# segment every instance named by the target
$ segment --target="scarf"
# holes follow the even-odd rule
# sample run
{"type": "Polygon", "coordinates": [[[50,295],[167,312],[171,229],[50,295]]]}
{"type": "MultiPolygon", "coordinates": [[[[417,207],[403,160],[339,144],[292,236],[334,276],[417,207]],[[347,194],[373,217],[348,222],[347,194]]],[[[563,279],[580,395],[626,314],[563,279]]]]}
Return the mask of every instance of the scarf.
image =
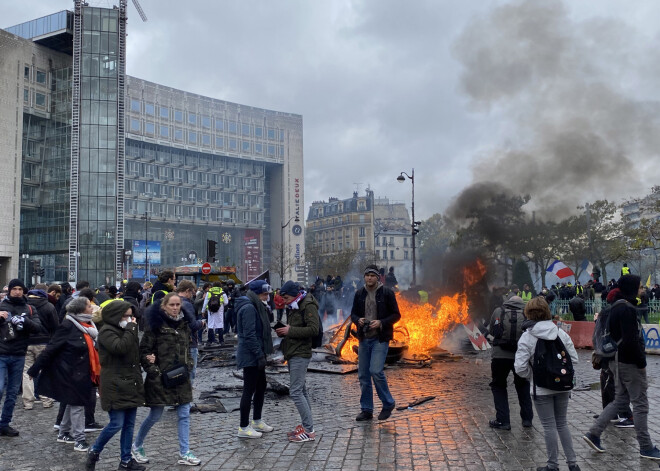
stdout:
{"type": "Polygon", "coordinates": [[[79,330],[84,334],[83,336],[87,346],[89,356],[90,368],[90,375],[92,383],[97,387],[100,383],[100,376],[101,368],[98,353],[94,345],[94,342],[98,335],[98,331],[94,323],[92,322],[90,314],[78,314],[80,315],[67,314],[65,319],[69,319],[74,325],[79,330]]]}
{"type": "Polygon", "coordinates": [[[290,303],[289,304],[289,308],[294,310],[298,310],[300,308],[299,307],[298,303],[304,299],[307,293],[306,291],[302,290],[296,298],[290,303]]]}

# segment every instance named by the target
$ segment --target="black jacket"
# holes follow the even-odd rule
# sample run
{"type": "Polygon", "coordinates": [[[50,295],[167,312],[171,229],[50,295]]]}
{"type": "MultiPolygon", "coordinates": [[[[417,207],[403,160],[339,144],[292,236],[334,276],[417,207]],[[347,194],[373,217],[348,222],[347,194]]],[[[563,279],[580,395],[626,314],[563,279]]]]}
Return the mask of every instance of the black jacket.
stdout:
{"type": "MultiPolygon", "coordinates": [[[[381,286],[376,290],[377,320],[381,320],[381,329],[378,337],[380,342],[390,341],[393,337],[393,325],[399,321],[401,316],[396,298],[394,293],[391,289],[381,286]]],[[[363,287],[355,293],[351,314],[351,320],[357,327],[359,319],[365,317],[365,301],[367,297],[367,289],[363,287]]],[[[358,335],[361,340],[363,334],[361,329],[358,329],[358,335]]]]}
{"type": "Polygon", "coordinates": [[[618,347],[618,361],[623,363],[636,365],[640,369],[646,367],[645,344],[642,327],[640,320],[638,319],[636,307],[629,302],[613,304],[610,315],[610,330],[612,339],[616,341],[622,340],[618,347]]]}
{"type": "Polygon", "coordinates": [[[0,317],[0,355],[6,355],[25,356],[31,335],[39,335],[45,332],[41,324],[37,313],[35,309],[28,306],[26,297],[24,296],[15,300],[8,297],[3,300],[0,304],[0,311],[6,311],[11,314],[6,320],[0,317]],[[14,316],[22,316],[25,318],[23,329],[19,330],[12,324],[10,320],[14,316]]]}
{"type": "Polygon", "coordinates": [[[59,325],[59,320],[57,312],[54,306],[45,298],[38,295],[33,295],[29,294],[27,298],[28,304],[33,307],[38,316],[40,322],[43,328],[41,333],[31,335],[28,342],[29,345],[43,345],[47,344],[59,325]]]}
{"type": "Polygon", "coordinates": [[[586,306],[584,300],[577,296],[572,298],[569,302],[569,308],[572,314],[575,321],[586,321],[586,306]]]}
{"type": "Polygon", "coordinates": [[[83,333],[66,317],[54,334],[46,348],[37,358],[34,364],[28,371],[28,375],[32,377],[39,376],[36,393],[56,400],[64,404],[75,405],[88,405],[92,403],[92,385],[88,347],[83,333]]]}

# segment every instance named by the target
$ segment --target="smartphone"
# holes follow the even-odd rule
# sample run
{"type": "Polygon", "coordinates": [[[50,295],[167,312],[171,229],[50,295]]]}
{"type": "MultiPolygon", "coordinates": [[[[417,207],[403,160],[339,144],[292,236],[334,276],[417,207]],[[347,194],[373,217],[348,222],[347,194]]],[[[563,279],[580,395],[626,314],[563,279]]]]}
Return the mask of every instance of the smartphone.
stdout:
{"type": "Polygon", "coordinates": [[[287,326],[280,321],[276,321],[278,322],[274,325],[272,327],[273,330],[277,330],[278,329],[287,326]]]}

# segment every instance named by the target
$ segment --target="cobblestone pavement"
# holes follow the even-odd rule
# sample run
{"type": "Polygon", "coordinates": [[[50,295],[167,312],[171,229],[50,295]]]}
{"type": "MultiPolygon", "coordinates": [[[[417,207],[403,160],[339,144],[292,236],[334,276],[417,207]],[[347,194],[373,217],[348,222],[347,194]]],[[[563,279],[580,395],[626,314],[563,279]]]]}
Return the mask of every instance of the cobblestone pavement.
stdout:
{"type": "MultiPolygon", "coordinates": [[[[488,385],[490,373],[488,353],[465,354],[462,360],[454,362],[435,362],[431,368],[417,369],[396,367],[388,369],[387,374],[397,405],[404,405],[418,397],[434,395],[436,399],[410,410],[395,411],[389,420],[357,423],[354,418],[359,411],[359,389],[356,374],[336,375],[309,372],[308,380],[318,440],[301,444],[288,442],[284,432],[298,424],[298,416],[291,400],[268,393],[263,417],[277,429],[258,440],[237,439],[238,412],[191,414],[191,449],[202,461],[202,470],[257,469],[294,470],[529,470],[545,464],[545,448],[541,424],[535,417],[533,429],[523,429],[519,420],[512,420],[512,431],[496,431],[488,427],[488,420],[494,417],[492,398],[488,385]]],[[[598,373],[590,368],[590,351],[580,351],[579,387],[574,391],[569,413],[574,444],[582,470],[643,470],[658,469],[658,464],[639,457],[634,430],[609,428],[602,437],[608,453],[598,454],[589,449],[580,437],[593,421],[593,415],[600,412],[600,391],[589,389],[588,384],[598,382],[598,373]]],[[[73,452],[70,445],[56,443],[53,425],[58,408],[42,409],[38,403],[32,411],[22,411],[19,401],[13,424],[21,432],[18,438],[0,437],[0,470],[76,470],[84,468],[85,454],[73,452]]],[[[163,419],[152,430],[144,445],[151,460],[149,470],[167,470],[186,468],[176,464],[177,442],[175,412],[165,412],[163,419]]],[[[660,419],[658,381],[660,357],[649,356],[649,401],[651,405],[649,428],[655,443],[660,442],[660,419]]],[[[98,470],[118,469],[118,433],[106,447],[97,466],[98,470]]],[[[196,392],[211,388],[221,375],[218,369],[200,369],[196,392]]],[[[520,416],[512,394],[512,419],[520,416]]],[[[98,406],[97,420],[106,423],[107,417],[98,406]]],[[[147,409],[138,410],[138,425],[146,415],[147,409]]],[[[88,434],[88,441],[92,442],[97,434],[88,434]]],[[[565,462],[560,469],[567,470],[565,462]]]]}

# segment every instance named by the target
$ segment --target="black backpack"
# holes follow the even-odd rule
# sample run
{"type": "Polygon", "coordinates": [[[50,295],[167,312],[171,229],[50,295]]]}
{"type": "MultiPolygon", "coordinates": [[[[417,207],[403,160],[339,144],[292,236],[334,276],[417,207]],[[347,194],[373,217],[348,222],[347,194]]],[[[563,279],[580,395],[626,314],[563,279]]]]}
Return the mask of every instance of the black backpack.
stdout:
{"type": "Polygon", "coordinates": [[[538,339],[536,345],[532,364],[533,376],[533,387],[534,397],[536,397],[536,388],[537,386],[556,391],[569,391],[573,389],[574,385],[574,369],[570,355],[559,336],[552,340],[538,339]]]}
{"type": "MultiPolygon", "coordinates": [[[[323,334],[324,336],[323,324],[320,313],[318,314],[319,320],[319,328],[317,334],[313,337],[312,338],[312,348],[318,348],[322,346],[323,344],[323,334]]],[[[306,326],[305,318],[303,313],[302,317],[303,319],[303,324],[306,326]]]]}
{"type": "Polygon", "coordinates": [[[220,295],[216,294],[212,294],[207,305],[207,307],[208,311],[214,313],[219,311],[220,310],[221,302],[221,293],[220,295]]]}
{"type": "Polygon", "coordinates": [[[491,335],[493,336],[493,345],[508,351],[516,351],[518,342],[522,334],[522,324],[525,318],[521,310],[515,309],[505,309],[502,307],[502,312],[499,318],[496,319],[492,327],[491,335]]]}
{"type": "Polygon", "coordinates": [[[614,304],[606,306],[599,314],[595,324],[592,340],[594,351],[594,355],[598,355],[599,359],[606,358],[613,358],[618,350],[618,345],[622,342],[621,338],[618,342],[613,340],[610,333],[610,317],[612,308],[618,304],[626,303],[627,301],[620,299],[615,302],[614,304]]]}

